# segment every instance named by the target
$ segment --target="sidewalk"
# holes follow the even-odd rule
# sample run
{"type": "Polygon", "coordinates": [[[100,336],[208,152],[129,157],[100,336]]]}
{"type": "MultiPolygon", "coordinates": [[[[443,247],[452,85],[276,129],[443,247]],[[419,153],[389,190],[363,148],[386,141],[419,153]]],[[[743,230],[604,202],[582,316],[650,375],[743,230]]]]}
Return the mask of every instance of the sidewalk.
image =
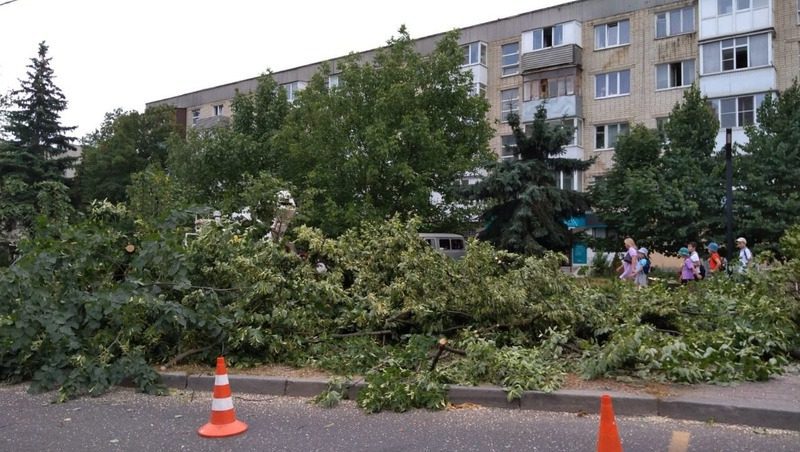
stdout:
{"type": "MultiPolygon", "coordinates": [[[[611,394],[616,415],[625,416],[661,416],[671,418],[800,431],[800,369],[792,369],[784,375],[775,377],[765,382],[747,382],[729,386],[703,385],[667,385],[668,390],[656,396],[622,385],[605,388],[603,383],[584,382],[591,389],[566,389],[548,393],[527,390],[520,399],[509,402],[502,388],[492,386],[450,386],[447,399],[453,404],[470,403],[491,407],[546,411],[571,412],[578,414],[593,414],[598,412],[600,395],[611,394]]],[[[228,374],[233,393],[244,393],[299,397],[313,397],[327,388],[328,379],[245,375],[228,374]]],[[[161,372],[162,380],[166,386],[177,389],[210,392],[214,385],[214,377],[211,373],[202,375],[191,375],[184,372],[161,372]]],[[[355,383],[349,390],[349,399],[355,399],[363,383],[355,383]]]]}

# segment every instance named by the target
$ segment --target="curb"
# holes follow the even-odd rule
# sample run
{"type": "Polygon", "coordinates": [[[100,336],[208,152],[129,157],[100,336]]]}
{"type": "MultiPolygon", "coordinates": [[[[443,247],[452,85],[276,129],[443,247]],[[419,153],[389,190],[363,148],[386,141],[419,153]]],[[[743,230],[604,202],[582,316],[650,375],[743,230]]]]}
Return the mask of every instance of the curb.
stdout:
{"type": "MultiPolygon", "coordinates": [[[[491,386],[467,386],[451,385],[448,389],[448,401],[454,404],[469,403],[496,408],[574,413],[583,415],[598,413],[600,395],[609,394],[613,400],[615,414],[623,416],[659,416],[679,420],[686,420],[800,431],[800,406],[796,410],[763,408],[720,403],[694,401],[681,397],[663,399],[647,395],[639,395],[610,391],[582,390],[561,390],[548,393],[537,391],[525,391],[520,399],[508,401],[506,393],[502,388],[491,386]]],[[[328,380],[317,378],[290,378],[266,376],[229,375],[231,386],[237,392],[253,394],[298,397],[314,397],[328,388],[328,380]]],[[[189,375],[183,372],[159,372],[163,384],[172,389],[211,392],[214,385],[214,375],[189,375]]],[[[348,398],[354,401],[364,385],[363,381],[357,381],[348,386],[348,398]]]]}

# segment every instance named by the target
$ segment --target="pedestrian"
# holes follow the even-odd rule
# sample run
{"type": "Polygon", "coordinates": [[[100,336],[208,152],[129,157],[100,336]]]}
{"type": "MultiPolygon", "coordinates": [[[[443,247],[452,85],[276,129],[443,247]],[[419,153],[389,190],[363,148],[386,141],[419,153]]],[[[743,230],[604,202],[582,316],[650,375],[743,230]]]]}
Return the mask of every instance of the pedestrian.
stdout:
{"type": "Polygon", "coordinates": [[[691,255],[687,247],[683,247],[679,250],[678,254],[684,259],[679,276],[681,284],[687,284],[691,281],[695,281],[695,274],[696,270],[694,264],[691,259],[691,255]]]}
{"type": "Polygon", "coordinates": [[[648,286],[648,275],[650,268],[650,264],[648,254],[648,250],[643,247],[638,249],[637,255],[638,254],[636,267],[633,272],[634,282],[638,289],[648,286]]]}
{"type": "Polygon", "coordinates": [[[743,237],[739,237],[736,241],[737,247],[739,250],[739,266],[738,270],[740,273],[745,271],[753,265],[751,265],[752,259],[752,253],[747,246],[747,240],[743,237]]]}
{"type": "Polygon", "coordinates": [[[719,246],[716,242],[712,242],[707,245],[710,254],[708,260],[710,273],[713,274],[723,271],[724,267],[722,259],[718,252],[719,250],[719,246]]]}
{"type": "Polygon", "coordinates": [[[690,254],[690,259],[691,259],[695,269],[695,279],[697,280],[704,279],[706,273],[705,268],[703,264],[697,251],[697,247],[696,242],[690,242],[687,244],[687,248],[690,254]]]}
{"type": "Polygon", "coordinates": [[[638,254],[635,242],[632,238],[628,237],[624,239],[624,245],[626,249],[622,259],[622,265],[617,268],[617,272],[623,271],[618,279],[625,280],[633,280],[633,272],[636,267],[637,263],[638,254]]]}

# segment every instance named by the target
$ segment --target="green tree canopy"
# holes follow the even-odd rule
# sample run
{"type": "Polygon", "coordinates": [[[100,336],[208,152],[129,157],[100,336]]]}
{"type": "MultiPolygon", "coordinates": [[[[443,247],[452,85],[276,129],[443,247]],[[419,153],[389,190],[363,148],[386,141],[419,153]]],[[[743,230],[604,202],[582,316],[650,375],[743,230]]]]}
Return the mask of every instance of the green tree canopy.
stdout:
{"type": "Polygon", "coordinates": [[[167,145],[171,136],[176,130],[174,110],[169,106],[161,106],[147,109],[144,113],[133,111],[124,112],[119,109],[107,114],[101,127],[85,138],[81,163],[78,169],[78,181],[81,200],[86,204],[96,199],[107,199],[114,203],[128,200],[126,191],[131,182],[132,175],[143,170],[149,165],[164,167],[167,155],[167,145]]]}
{"type": "Polygon", "coordinates": [[[791,225],[800,223],[800,87],[796,78],[792,85],[778,97],[768,96],[758,110],[758,124],[749,126],[746,130],[749,141],[734,158],[736,182],[734,196],[734,213],[737,233],[746,237],[748,241],[773,250],[777,249],[779,238],[791,225]]]}
{"type": "Polygon", "coordinates": [[[352,58],[338,64],[340,85],[329,88],[326,83],[329,72],[324,70],[315,75],[295,101],[295,106],[278,138],[286,153],[280,167],[281,177],[292,182],[300,191],[300,211],[307,222],[335,235],[364,220],[384,219],[398,213],[404,216],[417,215],[427,219],[445,216],[448,202],[436,205],[431,202],[431,192],[444,193],[467,172],[474,170],[492,159],[487,145],[492,131],[486,119],[489,103],[481,96],[471,95],[471,74],[462,70],[463,54],[455,32],[444,35],[432,53],[422,56],[416,50],[404,26],[387,46],[377,51],[372,62],[359,62],[352,58]]]}
{"type": "Polygon", "coordinates": [[[557,187],[554,175],[562,171],[586,171],[594,161],[563,158],[565,147],[569,142],[573,132],[560,125],[555,126],[547,122],[547,111],[541,104],[535,114],[533,123],[523,131],[516,114],[509,115],[508,120],[516,138],[518,159],[497,162],[489,166],[489,175],[471,188],[473,199],[486,203],[488,208],[483,215],[485,225],[479,236],[511,251],[527,253],[541,253],[547,250],[567,250],[573,240],[565,222],[570,218],[585,213],[589,207],[586,194],[557,187]]]}

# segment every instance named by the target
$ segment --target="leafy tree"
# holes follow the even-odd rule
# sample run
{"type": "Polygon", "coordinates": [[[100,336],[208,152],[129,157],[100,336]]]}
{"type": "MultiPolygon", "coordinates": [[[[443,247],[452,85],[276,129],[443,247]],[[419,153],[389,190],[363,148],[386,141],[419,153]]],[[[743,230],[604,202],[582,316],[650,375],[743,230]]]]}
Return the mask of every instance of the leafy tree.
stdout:
{"type": "MultiPolygon", "coordinates": [[[[271,75],[265,74],[260,78],[256,92],[247,94],[237,93],[233,103],[233,115],[231,125],[202,130],[191,131],[185,140],[174,139],[170,142],[168,164],[169,172],[177,177],[178,182],[189,189],[194,203],[209,204],[227,210],[238,210],[255,202],[247,188],[263,172],[275,175],[283,157],[276,149],[273,138],[282,125],[290,108],[284,88],[278,87],[271,75]]],[[[271,194],[264,194],[267,199],[271,194]]]]}
{"type": "Polygon", "coordinates": [[[516,159],[497,162],[489,166],[489,175],[471,188],[473,198],[488,203],[489,207],[483,214],[485,225],[479,237],[492,241],[495,245],[515,252],[532,253],[541,253],[547,250],[567,250],[571,243],[571,234],[566,225],[568,218],[585,213],[589,207],[587,196],[582,193],[558,188],[554,175],[561,171],[570,172],[575,170],[586,171],[594,161],[563,158],[565,147],[571,139],[572,131],[561,126],[554,126],[548,123],[546,108],[542,105],[537,110],[528,131],[523,130],[516,115],[509,115],[508,122],[512,128],[517,144],[516,159]]]}
{"type": "Polygon", "coordinates": [[[591,190],[593,206],[608,225],[623,234],[633,236],[658,251],[673,252],[688,241],[721,234],[724,181],[721,157],[714,149],[716,135],[720,127],[715,114],[697,87],[693,86],[684,93],[683,101],[676,104],[665,127],[666,142],[662,143],[659,133],[639,125],[634,127],[628,136],[621,136],[615,149],[614,166],[606,175],[595,183],[591,190]]]}
{"type": "MultiPolygon", "coordinates": [[[[61,91],[54,83],[54,74],[47,55],[48,47],[43,41],[39,46],[38,53],[28,66],[27,78],[21,81],[20,89],[12,91],[8,103],[11,108],[4,113],[5,121],[1,129],[7,140],[0,142],[0,220],[0,241],[15,243],[19,237],[30,225],[39,208],[55,198],[39,193],[43,190],[48,193],[62,193],[64,188],[55,188],[52,184],[64,184],[64,170],[72,166],[74,158],[66,157],[65,153],[75,148],[70,143],[74,140],[67,135],[75,127],[65,127],[60,124],[60,113],[66,108],[67,103],[61,91]]],[[[47,211],[53,206],[44,206],[47,211]]]]}
{"type": "Polygon", "coordinates": [[[281,161],[279,175],[300,188],[300,211],[309,223],[335,235],[366,219],[384,219],[396,213],[421,216],[426,219],[439,218],[448,210],[447,202],[437,205],[431,203],[431,192],[444,193],[468,171],[474,170],[492,159],[487,144],[492,132],[485,118],[489,105],[483,97],[470,95],[472,83],[470,73],[462,71],[463,51],[458,44],[456,32],[445,34],[430,55],[423,56],[416,52],[406,29],[401,27],[399,37],[388,40],[388,46],[377,51],[373,61],[361,63],[351,58],[340,65],[339,86],[328,89],[326,70],[317,73],[295,101],[295,107],[278,138],[287,156],[281,161]]]}
{"type": "Polygon", "coordinates": [[[758,125],[749,126],[746,131],[749,140],[734,160],[736,173],[736,189],[734,193],[734,211],[737,229],[751,242],[767,248],[777,249],[780,236],[792,225],[800,222],[800,87],[796,78],[792,85],[778,97],[768,96],[758,111],[758,125]]]}
{"type": "Polygon", "coordinates": [[[167,144],[171,135],[176,131],[176,127],[173,108],[167,106],[148,108],[143,114],[135,111],[124,112],[119,109],[107,114],[101,127],[84,139],[83,158],[78,170],[78,177],[81,199],[87,203],[95,199],[107,199],[113,203],[128,200],[126,191],[131,182],[132,174],[142,171],[149,165],[154,164],[164,167],[166,163],[167,144]]]}

